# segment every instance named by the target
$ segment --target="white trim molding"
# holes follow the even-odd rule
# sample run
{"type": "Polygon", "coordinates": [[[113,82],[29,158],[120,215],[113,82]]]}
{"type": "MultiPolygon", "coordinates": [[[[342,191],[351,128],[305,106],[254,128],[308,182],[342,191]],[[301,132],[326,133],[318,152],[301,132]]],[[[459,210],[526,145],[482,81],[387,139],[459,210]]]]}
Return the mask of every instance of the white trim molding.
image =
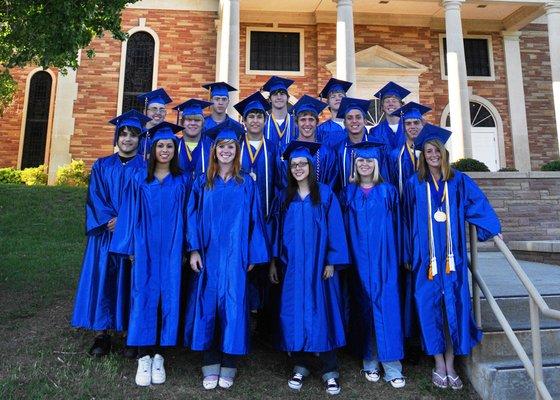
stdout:
{"type": "MultiPolygon", "coordinates": [[[[464,35],[463,39],[487,39],[489,62],[490,76],[473,76],[467,75],[467,81],[495,81],[496,79],[495,74],[494,59],[492,37],[491,35],[464,35]]],[[[438,41],[439,43],[440,65],[441,75],[441,79],[445,81],[449,78],[447,76],[445,73],[445,58],[444,53],[443,40],[446,36],[446,34],[440,32],[438,41]]],[[[464,60],[467,62],[469,60],[464,60]]]]}
{"type": "MultiPolygon", "coordinates": [[[[159,37],[155,31],[149,27],[146,26],[146,18],[139,18],[139,25],[131,29],[127,33],[128,37],[129,37],[138,32],[145,32],[151,35],[154,40],[154,54],[153,65],[152,86],[152,90],[157,88],[159,61],[159,54],[160,44],[159,37]]],[[[124,92],[124,87],[126,63],[127,44],[128,40],[122,42],[121,51],[120,67],[116,111],[115,115],[119,114],[122,107],[124,92]]]]}
{"type": "Polygon", "coordinates": [[[302,28],[289,28],[267,27],[260,27],[248,26],[246,29],[246,41],[245,45],[246,49],[246,53],[245,74],[250,75],[271,75],[294,76],[305,76],[305,30],[302,28]],[[300,36],[299,49],[300,66],[299,71],[288,71],[254,70],[250,69],[250,54],[251,32],[255,31],[260,32],[278,32],[299,33],[300,36]]]}

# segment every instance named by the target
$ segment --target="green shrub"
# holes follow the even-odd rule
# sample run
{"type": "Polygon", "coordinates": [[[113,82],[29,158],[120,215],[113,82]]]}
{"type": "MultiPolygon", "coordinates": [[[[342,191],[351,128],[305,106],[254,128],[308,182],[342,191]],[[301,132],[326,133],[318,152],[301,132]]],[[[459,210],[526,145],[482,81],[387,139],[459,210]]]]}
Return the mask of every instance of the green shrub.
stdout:
{"type": "Polygon", "coordinates": [[[451,164],[452,167],[460,171],[465,172],[489,172],[489,168],[483,163],[475,159],[469,158],[462,158],[451,164]]]}
{"type": "Polygon", "coordinates": [[[10,167],[8,168],[0,168],[0,184],[20,184],[22,183],[21,176],[21,171],[10,167]]]}
{"type": "Polygon", "coordinates": [[[21,181],[29,186],[40,185],[46,185],[48,177],[47,174],[47,169],[46,165],[41,165],[34,168],[26,168],[21,171],[21,181]]]}
{"type": "Polygon", "coordinates": [[[87,187],[89,180],[89,175],[86,169],[85,162],[82,160],[72,160],[70,164],[59,167],[56,173],[56,180],[55,185],[69,186],[82,187],[87,187]]]}
{"type": "Polygon", "coordinates": [[[560,171],[560,160],[556,160],[549,162],[541,166],[541,171],[560,171]]]}
{"type": "Polygon", "coordinates": [[[518,172],[518,170],[512,167],[503,167],[505,168],[501,168],[497,171],[500,172],[518,172]]]}

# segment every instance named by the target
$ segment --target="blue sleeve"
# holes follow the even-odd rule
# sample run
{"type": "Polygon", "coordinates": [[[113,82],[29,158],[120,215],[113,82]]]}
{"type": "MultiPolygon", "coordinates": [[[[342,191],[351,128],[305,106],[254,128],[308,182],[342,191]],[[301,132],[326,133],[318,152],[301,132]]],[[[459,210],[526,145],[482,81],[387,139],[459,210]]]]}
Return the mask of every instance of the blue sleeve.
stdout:
{"type": "Polygon", "coordinates": [[[97,161],[92,167],[86,204],[86,235],[91,236],[97,235],[103,232],[106,228],[107,223],[113,218],[116,217],[116,212],[111,205],[108,195],[103,183],[104,177],[97,161]]]}
{"type": "Polygon", "coordinates": [[[414,186],[410,179],[405,185],[403,192],[403,202],[401,218],[402,218],[402,228],[400,233],[402,253],[402,263],[412,265],[413,243],[413,233],[414,215],[415,203],[414,186]]]}
{"type": "Polygon", "coordinates": [[[345,229],[340,205],[335,195],[331,191],[327,204],[327,220],[328,238],[326,259],[327,265],[336,265],[338,270],[346,267],[349,262],[348,248],[345,229]]]}
{"type": "Polygon", "coordinates": [[[135,176],[130,179],[124,191],[121,205],[118,214],[116,226],[111,240],[110,249],[111,252],[124,255],[134,255],[134,231],[136,224],[139,224],[143,221],[140,221],[139,204],[138,182],[135,176]]]}
{"type": "MultiPolygon", "coordinates": [[[[258,193],[257,187],[251,180],[250,185],[250,210],[249,247],[248,259],[249,264],[259,264],[268,262],[270,260],[268,240],[266,234],[264,223],[260,206],[259,194],[258,193]]],[[[244,179],[251,179],[247,177],[244,179]]]]}
{"type": "Polygon", "coordinates": [[[187,204],[187,209],[186,216],[187,220],[186,239],[187,246],[186,247],[188,252],[197,251],[201,252],[199,237],[200,234],[199,229],[199,210],[202,203],[204,190],[203,181],[205,178],[205,173],[196,180],[192,186],[187,204]]]}
{"type": "Polygon", "coordinates": [[[477,227],[477,237],[479,241],[485,241],[491,238],[501,232],[501,227],[499,219],[493,208],[485,195],[475,182],[465,174],[461,174],[462,178],[464,202],[464,213],[466,221],[477,227]]]}

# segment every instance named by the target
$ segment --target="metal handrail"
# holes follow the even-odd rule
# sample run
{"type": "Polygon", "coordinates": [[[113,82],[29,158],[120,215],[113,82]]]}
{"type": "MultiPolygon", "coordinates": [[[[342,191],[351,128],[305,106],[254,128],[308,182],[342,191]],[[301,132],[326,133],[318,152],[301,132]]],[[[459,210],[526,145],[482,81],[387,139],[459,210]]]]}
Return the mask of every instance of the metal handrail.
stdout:
{"type": "Polygon", "coordinates": [[[535,399],[553,400],[543,380],[540,317],[539,311],[547,317],[560,320],[560,311],[549,307],[502,239],[496,235],[493,239],[498,248],[504,255],[515,273],[529,294],[530,300],[530,315],[533,358],[532,362],[520,342],[488,287],[478,271],[478,248],[476,226],[471,224],[469,229],[471,261],[470,266],[472,279],[473,308],[476,324],[480,329],[482,324],[481,317],[480,290],[483,293],[490,307],[514,349],[535,386],[535,399]]]}

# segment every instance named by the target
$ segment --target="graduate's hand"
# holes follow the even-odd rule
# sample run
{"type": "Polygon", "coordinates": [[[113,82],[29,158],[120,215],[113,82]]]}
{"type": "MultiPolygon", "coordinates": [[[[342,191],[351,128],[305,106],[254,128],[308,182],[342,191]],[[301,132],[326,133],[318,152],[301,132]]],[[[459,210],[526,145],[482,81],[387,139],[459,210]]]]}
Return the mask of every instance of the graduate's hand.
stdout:
{"type": "Polygon", "coordinates": [[[331,278],[334,274],[334,266],[332,265],[329,265],[325,266],[323,274],[323,279],[326,279],[324,280],[331,278]]]}
{"type": "Polygon", "coordinates": [[[409,271],[412,271],[412,265],[408,263],[405,263],[404,266],[405,269],[409,271]]]}
{"type": "Polygon", "coordinates": [[[251,272],[254,268],[255,265],[254,264],[250,264],[247,269],[247,272],[251,272]]]}
{"type": "Polygon", "coordinates": [[[116,224],[117,220],[117,218],[115,217],[111,219],[110,219],[107,224],[107,229],[111,232],[113,232],[115,229],[116,224]]]}
{"type": "Polygon", "coordinates": [[[134,264],[135,259],[134,255],[130,255],[129,258],[132,264],[134,264]]]}
{"type": "Polygon", "coordinates": [[[203,269],[202,261],[201,258],[200,254],[196,251],[195,251],[191,253],[190,258],[190,265],[192,270],[198,273],[203,269]]]}
{"type": "Polygon", "coordinates": [[[277,271],[277,269],[274,261],[273,260],[270,264],[269,269],[269,279],[272,284],[278,284],[279,282],[277,271]]]}
{"type": "Polygon", "coordinates": [[[503,236],[502,233],[499,233],[495,236],[497,236],[502,240],[503,240],[503,236]]]}

